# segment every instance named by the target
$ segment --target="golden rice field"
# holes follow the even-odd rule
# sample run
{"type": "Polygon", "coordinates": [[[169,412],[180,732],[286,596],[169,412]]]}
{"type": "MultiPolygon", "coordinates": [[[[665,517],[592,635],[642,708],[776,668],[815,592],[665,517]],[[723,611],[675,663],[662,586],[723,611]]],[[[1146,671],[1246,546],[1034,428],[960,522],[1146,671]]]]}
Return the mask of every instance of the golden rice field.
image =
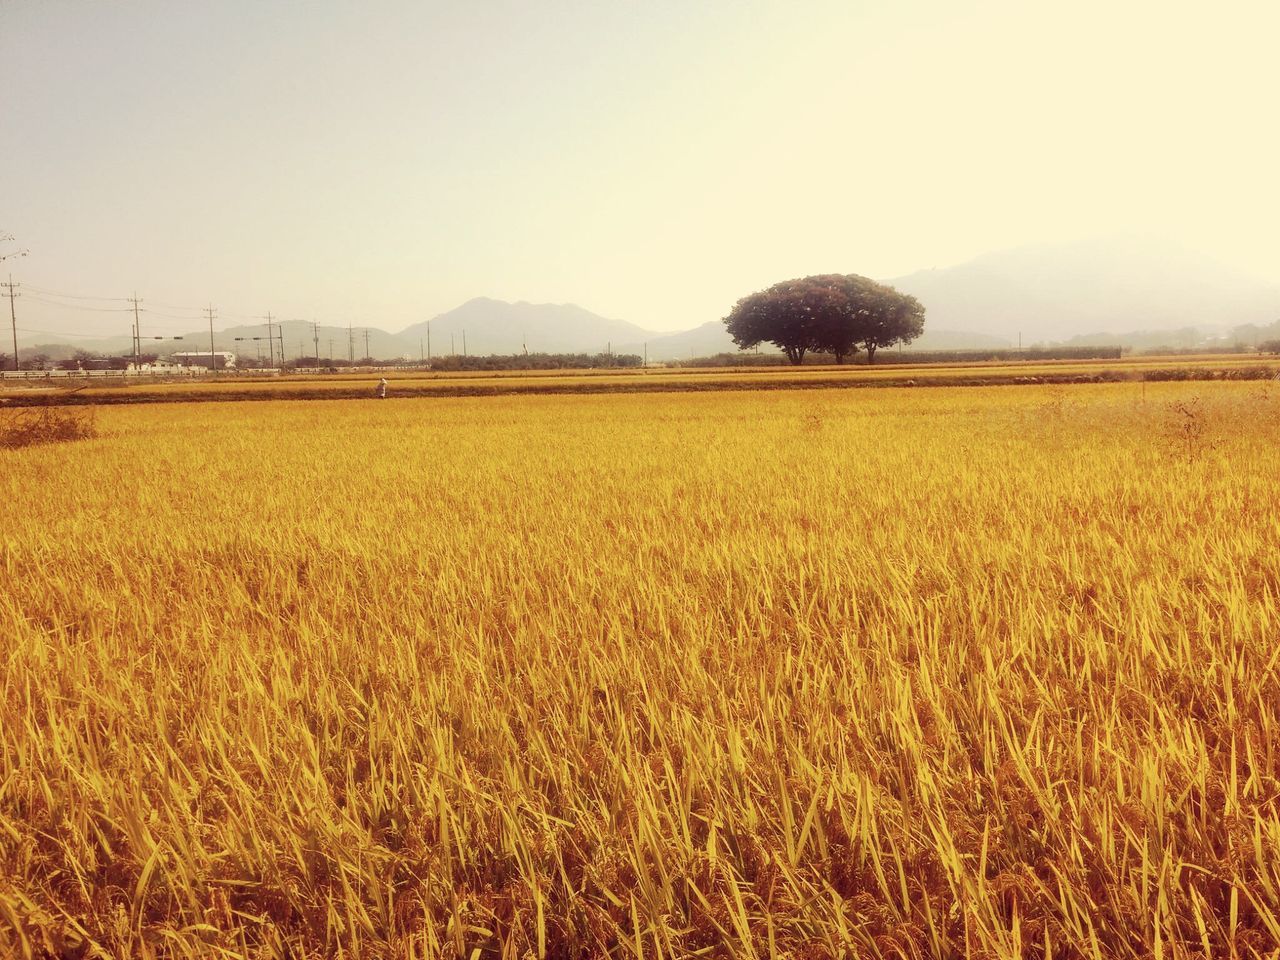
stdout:
{"type": "Polygon", "coordinates": [[[1202,383],[363,400],[109,407],[97,412],[98,438],[0,453],[0,957],[796,957],[1272,957],[1280,940],[1280,383],[1202,383]]]}
{"type": "Polygon", "coordinates": [[[837,366],[816,364],[745,367],[458,371],[362,369],[355,372],[305,372],[280,375],[231,371],[173,378],[131,377],[72,378],[58,377],[0,380],[0,404],[53,403],[125,403],[292,398],[297,399],[362,399],[372,395],[379,376],[388,376],[392,398],[563,393],[657,392],[925,385],[977,385],[1032,382],[1057,383],[1098,381],[1233,380],[1268,380],[1280,372],[1280,360],[1266,355],[1225,354],[1188,357],[1144,356],[1096,360],[1043,360],[937,363],[885,363],[837,366]]]}

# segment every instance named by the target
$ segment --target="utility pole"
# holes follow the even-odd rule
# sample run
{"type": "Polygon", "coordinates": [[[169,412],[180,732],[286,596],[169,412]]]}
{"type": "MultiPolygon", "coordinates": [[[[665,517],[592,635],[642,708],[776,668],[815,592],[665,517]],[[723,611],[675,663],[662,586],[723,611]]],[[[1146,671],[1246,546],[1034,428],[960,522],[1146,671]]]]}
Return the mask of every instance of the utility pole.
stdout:
{"type": "Polygon", "coordinates": [[[349,362],[354,365],[354,334],[351,322],[349,319],[348,326],[349,356],[349,362]]]}
{"type": "Polygon", "coordinates": [[[451,340],[451,345],[450,356],[455,356],[456,352],[455,335],[451,332],[450,336],[451,340]]]}
{"type": "Polygon", "coordinates": [[[328,338],[329,352],[329,358],[330,364],[332,367],[333,357],[333,338],[328,338]]]}
{"type": "Polygon", "coordinates": [[[420,337],[420,362],[425,362],[425,352],[423,342],[423,338],[420,337]]]}
{"type": "Polygon", "coordinates": [[[371,359],[371,356],[369,348],[369,331],[366,327],[363,332],[365,344],[365,359],[367,360],[371,359]]]}
{"type": "Polygon", "coordinates": [[[648,365],[647,356],[647,340],[644,344],[644,366],[646,369],[648,365]]]}
{"type": "MultiPolygon", "coordinates": [[[[272,326],[273,316],[270,311],[265,317],[268,328],[269,364],[273,369],[275,366],[275,360],[273,332],[272,326]]],[[[281,361],[283,361],[283,346],[281,352],[281,361]]]]}
{"type": "Polygon", "coordinates": [[[140,367],[140,332],[139,309],[140,299],[137,297],[135,289],[134,296],[127,299],[132,303],[134,316],[133,335],[133,349],[135,365],[135,373],[140,367]]]}
{"type": "Polygon", "coordinates": [[[430,334],[431,332],[430,321],[428,321],[426,327],[426,334],[427,362],[430,363],[431,359],[431,353],[430,334]]]}
{"type": "Polygon", "coordinates": [[[313,338],[315,351],[316,365],[318,368],[320,365],[319,343],[318,328],[318,322],[313,320],[312,322],[313,328],[313,338]]]}
{"type": "Polygon", "coordinates": [[[467,356],[466,332],[464,328],[462,332],[463,348],[463,354],[464,360],[467,356]]]}
{"type": "Polygon", "coordinates": [[[14,302],[16,297],[20,295],[15,292],[15,289],[22,284],[15,284],[12,280],[12,276],[10,273],[8,283],[0,285],[7,287],[11,310],[11,319],[13,331],[13,345],[14,355],[13,359],[15,371],[19,369],[19,365],[18,344],[16,332],[16,314],[14,302]]]}
{"type": "Polygon", "coordinates": [[[215,311],[210,303],[206,311],[209,322],[210,344],[210,370],[211,374],[216,373],[216,359],[214,353],[214,331],[213,324],[215,317],[215,311]]]}

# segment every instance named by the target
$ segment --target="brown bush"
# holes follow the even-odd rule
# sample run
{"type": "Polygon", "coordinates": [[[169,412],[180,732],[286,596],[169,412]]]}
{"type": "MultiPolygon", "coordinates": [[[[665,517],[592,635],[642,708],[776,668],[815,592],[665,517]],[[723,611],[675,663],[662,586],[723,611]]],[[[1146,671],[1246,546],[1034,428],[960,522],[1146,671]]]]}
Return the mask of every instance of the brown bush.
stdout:
{"type": "Polygon", "coordinates": [[[54,407],[34,407],[11,410],[0,410],[0,448],[13,449],[40,444],[64,442],[90,438],[98,434],[92,411],[78,408],[54,407]]]}

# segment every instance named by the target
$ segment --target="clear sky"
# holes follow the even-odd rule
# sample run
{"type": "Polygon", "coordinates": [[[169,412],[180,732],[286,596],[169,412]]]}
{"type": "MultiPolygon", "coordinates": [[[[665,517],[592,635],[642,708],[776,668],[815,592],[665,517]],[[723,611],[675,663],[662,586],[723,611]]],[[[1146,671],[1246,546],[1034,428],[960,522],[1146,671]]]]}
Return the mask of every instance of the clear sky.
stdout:
{"type": "MultiPolygon", "coordinates": [[[[178,317],[211,301],[228,323],[266,312],[397,330],[476,297],[573,303],[654,329],[680,329],[722,317],[739,296],[784,278],[819,272],[853,272],[885,278],[1024,243],[1133,231],[1175,239],[1261,277],[1280,281],[1280,136],[1278,124],[1280,5],[1274,2],[1137,2],[737,0],[378,2],[0,0],[0,229],[31,254],[4,264],[21,282],[60,293],[123,297],[134,291],[178,317]]],[[[127,332],[118,315],[44,305],[24,300],[24,322],[66,331],[127,332]]]]}

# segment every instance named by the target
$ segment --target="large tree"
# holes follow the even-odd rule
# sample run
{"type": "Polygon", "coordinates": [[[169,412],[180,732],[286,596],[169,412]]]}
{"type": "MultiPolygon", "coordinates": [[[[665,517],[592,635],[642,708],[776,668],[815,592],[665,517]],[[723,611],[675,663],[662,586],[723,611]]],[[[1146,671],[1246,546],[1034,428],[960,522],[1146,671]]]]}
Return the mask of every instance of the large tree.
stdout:
{"type": "Polygon", "coordinates": [[[741,298],[725,321],[729,332],[740,348],[748,348],[763,342],[773,343],[795,364],[801,363],[806,352],[822,349],[842,300],[841,296],[827,276],[780,282],[767,289],[741,298]]]}
{"type": "Polygon", "coordinates": [[[775,344],[794,364],[800,364],[808,351],[832,353],[839,364],[863,345],[872,359],[876,348],[918,336],[923,326],[923,309],[917,301],[862,276],[829,274],[784,281],[739,300],[725,321],[729,333],[740,348],[748,348],[765,341],[775,344]]]}

